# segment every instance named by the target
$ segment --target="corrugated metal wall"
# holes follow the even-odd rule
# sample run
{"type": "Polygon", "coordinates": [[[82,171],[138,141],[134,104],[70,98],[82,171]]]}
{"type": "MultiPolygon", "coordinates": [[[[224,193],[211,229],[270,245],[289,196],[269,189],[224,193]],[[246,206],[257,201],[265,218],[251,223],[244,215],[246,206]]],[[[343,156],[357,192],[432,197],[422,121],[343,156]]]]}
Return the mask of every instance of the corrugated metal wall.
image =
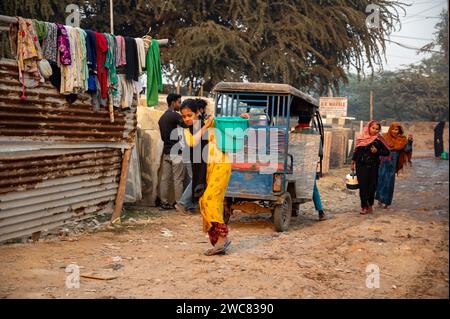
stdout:
{"type": "Polygon", "coordinates": [[[121,142],[130,141],[134,136],[137,121],[135,114],[135,109],[128,111],[115,110],[114,114],[115,122],[110,124],[108,109],[102,108],[99,112],[94,112],[90,96],[86,94],[79,94],[77,99],[73,104],[69,104],[63,95],[48,81],[36,88],[26,90],[27,100],[22,101],[20,97],[22,92],[22,88],[18,80],[17,62],[10,60],[0,60],[0,136],[31,137],[33,141],[40,140],[44,141],[97,142],[121,142]]]}
{"type": "Polygon", "coordinates": [[[39,231],[52,229],[69,221],[89,217],[99,213],[108,213],[112,212],[119,181],[123,149],[133,146],[136,129],[136,106],[129,110],[115,110],[115,123],[110,123],[108,110],[104,108],[95,113],[89,95],[81,94],[75,103],[71,104],[48,82],[38,88],[26,90],[27,100],[20,101],[21,90],[16,61],[0,60],[0,242],[39,231]]]}

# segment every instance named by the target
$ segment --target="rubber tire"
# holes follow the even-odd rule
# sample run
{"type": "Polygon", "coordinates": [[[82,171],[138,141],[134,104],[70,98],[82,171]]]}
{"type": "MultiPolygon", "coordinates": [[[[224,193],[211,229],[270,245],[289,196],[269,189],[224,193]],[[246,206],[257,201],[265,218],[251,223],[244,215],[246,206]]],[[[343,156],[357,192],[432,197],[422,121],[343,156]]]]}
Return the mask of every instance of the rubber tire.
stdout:
{"type": "Polygon", "coordinates": [[[292,214],[292,202],[291,197],[289,193],[285,193],[280,196],[282,199],[283,204],[282,204],[275,206],[273,215],[274,219],[274,223],[276,231],[281,232],[287,231],[288,230],[292,214]]]}

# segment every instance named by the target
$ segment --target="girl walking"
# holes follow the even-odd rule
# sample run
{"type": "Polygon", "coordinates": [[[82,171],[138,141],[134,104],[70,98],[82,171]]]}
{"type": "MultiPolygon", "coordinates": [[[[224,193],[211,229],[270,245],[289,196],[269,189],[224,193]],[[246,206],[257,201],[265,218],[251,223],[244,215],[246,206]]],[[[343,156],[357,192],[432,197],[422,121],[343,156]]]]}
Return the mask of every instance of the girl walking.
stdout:
{"type": "Polygon", "coordinates": [[[371,213],[373,210],[374,198],[377,187],[379,164],[380,166],[380,156],[389,156],[389,149],[384,138],[380,135],[381,125],[376,121],[370,121],[364,129],[363,133],[358,136],[356,140],[356,148],[354,152],[351,164],[351,170],[356,172],[360,188],[361,214],[371,213]]]}
{"type": "MultiPolygon", "coordinates": [[[[197,103],[193,99],[189,99],[182,102],[181,109],[182,118],[187,127],[184,131],[187,146],[190,148],[190,156],[192,168],[192,186],[193,198],[199,199],[200,212],[203,218],[203,230],[208,233],[210,241],[214,248],[206,250],[205,255],[225,254],[229,248],[231,242],[228,238],[228,228],[223,219],[224,200],[225,194],[231,174],[231,163],[227,155],[217,147],[214,130],[207,130],[214,126],[214,119],[211,117],[203,119],[197,103]]],[[[248,117],[247,113],[242,115],[242,117],[248,117]]]]}
{"type": "Polygon", "coordinates": [[[403,167],[407,159],[407,155],[405,152],[405,147],[407,146],[408,140],[401,125],[397,122],[393,122],[390,127],[387,133],[383,134],[383,136],[387,143],[391,151],[390,156],[381,158],[381,163],[379,169],[379,173],[377,189],[375,198],[378,200],[380,207],[384,207],[386,210],[392,203],[395,184],[395,176],[403,167]]]}

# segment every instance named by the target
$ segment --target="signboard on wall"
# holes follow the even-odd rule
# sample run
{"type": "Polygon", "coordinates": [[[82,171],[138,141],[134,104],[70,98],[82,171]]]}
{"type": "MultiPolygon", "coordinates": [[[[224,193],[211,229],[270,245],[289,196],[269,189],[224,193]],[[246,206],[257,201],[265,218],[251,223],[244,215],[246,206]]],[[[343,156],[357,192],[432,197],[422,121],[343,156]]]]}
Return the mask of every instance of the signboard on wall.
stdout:
{"type": "Polygon", "coordinates": [[[348,101],[347,97],[320,97],[319,104],[320,102],[320,107],[319,109],[321,116],[332,117],[346,117],[347,115],[347,109],[348,101]]]}

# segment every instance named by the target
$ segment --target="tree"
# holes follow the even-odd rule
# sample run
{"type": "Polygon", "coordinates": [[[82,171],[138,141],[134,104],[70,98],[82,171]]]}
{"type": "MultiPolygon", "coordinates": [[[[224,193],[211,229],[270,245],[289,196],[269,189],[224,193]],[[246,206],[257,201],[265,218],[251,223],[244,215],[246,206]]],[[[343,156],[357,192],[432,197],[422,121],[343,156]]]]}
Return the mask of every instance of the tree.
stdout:
{"type": "Polygon", "coordinates": [[[423,59],[420,63],[410,65],[397,71],[380,73],[364,81],[358,81],[356,74],[351,76],[349,84],[343,90],[349,98],[349,114],[360,119],[368,119],[369,91],[373,90],[375,94],[375,117],[379,119],[414,120],[429,120],[433,121],[448,120],[449,116],[448,88],[449,84],[448,69],[448,14],[445,10],[441,15],[441,20],[436,26],[435,40],[421,50],[425,51],[439,46],[441,52],[433,53],[430,58],[423,59]]]}
{"type": "MultiPolygon", "coordinates": [[[[114,0],[115,33],[138,37],[148,32],[148,27],[152,27],[152,37],[169,38],[172,45],[169,50],[162,50],[162,57],[165,67],[174,66],[184,80],[195,81],[194,85],[204,81],[206,91],[219,81],[226,80],[240,81],[244,79],[252,81],[281,82],[321,93],[326,91],[330,85],[337,91],[341,82],[347,82],[346,68],[352,67],[362,74],[367,67],[373,71],[382,67],[382,59],[385,48],[385,38],[395,27],[403,4],[392,0],[282,0],[278,1],[258,0],[156,0],[138,1],[114,0]],[[370,30],[366,25],[366,8],[368,4],[379,5],[380,28],[370,30]]],[[[64,22],[64,6],[68,1],[45,0],[2,1],[0,9],[10,15],[19,15],[46,20],[64,22]]],[[[109,30],[108,0],[72,1],[80,5],[84,18],[81,26],[105,32],[109,30]]]]}

